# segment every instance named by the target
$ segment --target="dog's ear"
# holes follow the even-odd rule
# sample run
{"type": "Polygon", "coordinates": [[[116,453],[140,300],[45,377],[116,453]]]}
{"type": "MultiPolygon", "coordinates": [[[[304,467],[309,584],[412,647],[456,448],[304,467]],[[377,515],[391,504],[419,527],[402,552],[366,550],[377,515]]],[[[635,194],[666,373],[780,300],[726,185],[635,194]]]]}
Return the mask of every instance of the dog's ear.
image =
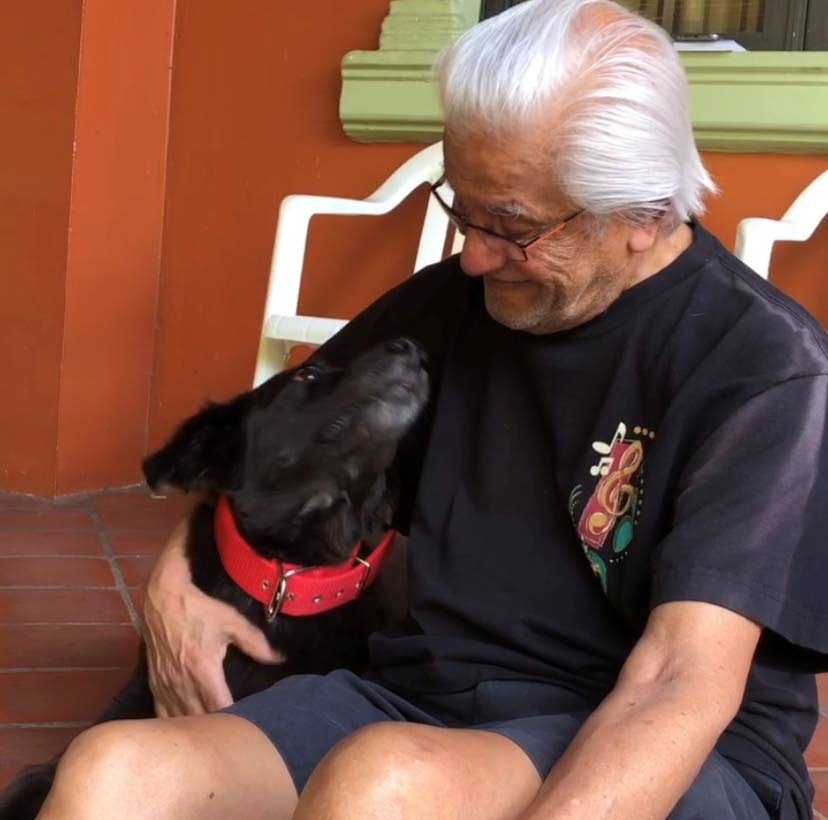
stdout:
{"type": "Polygon", "coordinates": [[[231,491],[240,483],[244,458],[243,425],[249,393],[228,403],[210,403],[200,412],[183,423],[164,447],[145,459],[142,466],[147,483],[153,491],[169,486],[184,490],[231,491]]]}

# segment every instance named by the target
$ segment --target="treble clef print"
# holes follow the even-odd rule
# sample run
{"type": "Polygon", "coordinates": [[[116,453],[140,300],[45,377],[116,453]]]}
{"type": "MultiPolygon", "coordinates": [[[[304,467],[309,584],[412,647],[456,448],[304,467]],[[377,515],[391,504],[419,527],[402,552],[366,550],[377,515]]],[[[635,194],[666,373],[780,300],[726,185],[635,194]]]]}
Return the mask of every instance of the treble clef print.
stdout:
{"type": "Polygon", "coordinates": [[[634,441],[625,451],[619,460],[618,467],[604,477],[597,488],[599,502],[615,519],[625,514],[629,509],[634,496],[635,487],[628,481],[635,473],[643,461],[643,448],[640,441],[634,441]]]}
{"type": "Polygon", "coordinates": [[[629,482],[643,461],[643,447],[640,441],[634,441],[627,446],[618,458],[617,465],[599,481],[594,498],[595,506],[588,505],[582,520],[589,542],[595,546],[603,542],[605,536],[611,530],[618,518],[629,510],[635,494],[635,487],[629,482]]]}

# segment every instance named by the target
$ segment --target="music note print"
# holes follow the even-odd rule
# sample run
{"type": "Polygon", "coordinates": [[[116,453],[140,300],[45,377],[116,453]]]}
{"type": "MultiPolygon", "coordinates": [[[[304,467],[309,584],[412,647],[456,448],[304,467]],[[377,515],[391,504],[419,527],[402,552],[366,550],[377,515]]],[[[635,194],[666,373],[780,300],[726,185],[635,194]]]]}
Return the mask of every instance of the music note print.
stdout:
{"type": "Polygon", "coordinates": [[[592,449],[603,457],[589,469],[592,476],[607,476],[613,460],[612,455],[613,447],[618,443],[624,441],[627,431],[626,425],[622,422],[620,422],[610,442],[606,443],[601,441],[596,441],[592,442],[592,449]]]}

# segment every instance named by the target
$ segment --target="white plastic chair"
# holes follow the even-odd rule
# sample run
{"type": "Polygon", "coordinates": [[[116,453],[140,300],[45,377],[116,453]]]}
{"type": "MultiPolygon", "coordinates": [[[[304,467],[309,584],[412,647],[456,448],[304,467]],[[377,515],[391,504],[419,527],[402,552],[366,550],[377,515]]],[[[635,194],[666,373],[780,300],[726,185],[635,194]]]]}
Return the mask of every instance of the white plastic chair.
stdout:
{"type": "MultiPolygon", "coordinates": [[[[443,173],[442,142],[423,149],[398,168],[373,194],[363,200],[309,195],[292,195],[285,197],[280,207],[254,382],[257,386],[285,367],[291,349],[298,344],[321,345],[346,324],[347,320],[297,315],[299,293],[310,218],[316,214],[382,215],[394,209],[420,184],[433,184],[443,173]]],[[[414,267],[415,271],[442,258],[448,229],[448,219],[437,202],[430,198],[427,206],[414,267]]],[[[463,237],[455,236],[452,252],[459,250],[463,237]]],[[[447,189],[448,202],[452,201],[453,193],[447,189]]]]}
{"type": "Polygon", "coordinates": [[[810,238],[828,212],[828,171],[825,171],[802,191],[779,221],[765,218],[747,218],[742,220],[737,227],[735,255],[767,280],[773,244],[778,241],[805,241],[810,238]]]}

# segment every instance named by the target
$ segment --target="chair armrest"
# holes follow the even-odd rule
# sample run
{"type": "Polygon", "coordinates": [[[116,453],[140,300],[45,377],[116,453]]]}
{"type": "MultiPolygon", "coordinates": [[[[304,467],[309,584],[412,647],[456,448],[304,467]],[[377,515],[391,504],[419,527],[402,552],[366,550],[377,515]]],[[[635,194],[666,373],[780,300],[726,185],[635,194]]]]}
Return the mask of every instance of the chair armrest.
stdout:
{"type": "Polygon", "coordinates": [[[758,273],[767,279],[773,243],[777,241],[805,241],[810,238],[828,211],[828,170],[819,176],[802,191],[780,220],[761,218],[748,218],[741,221],[737,228],[735,254],[758,273]]]}
{"type": "Polygon", "coordinates": [[[764,218],[746,218],[738,224],[734,254],[755,271],[767,279],[769,270],[773,244],[778,241],[806,241],[813,231],[808,225],[781,220],[775,220],[764,218]]]}
{"type": "Polygon", "coordinates": [[[263,335],[268,338],[280,340],[295,344],[322,345],[327,341],[347,324],[347,320],[329,318],[305,316],[292,316],[274,315],[268,317],[265,323],[263,335]]]}

